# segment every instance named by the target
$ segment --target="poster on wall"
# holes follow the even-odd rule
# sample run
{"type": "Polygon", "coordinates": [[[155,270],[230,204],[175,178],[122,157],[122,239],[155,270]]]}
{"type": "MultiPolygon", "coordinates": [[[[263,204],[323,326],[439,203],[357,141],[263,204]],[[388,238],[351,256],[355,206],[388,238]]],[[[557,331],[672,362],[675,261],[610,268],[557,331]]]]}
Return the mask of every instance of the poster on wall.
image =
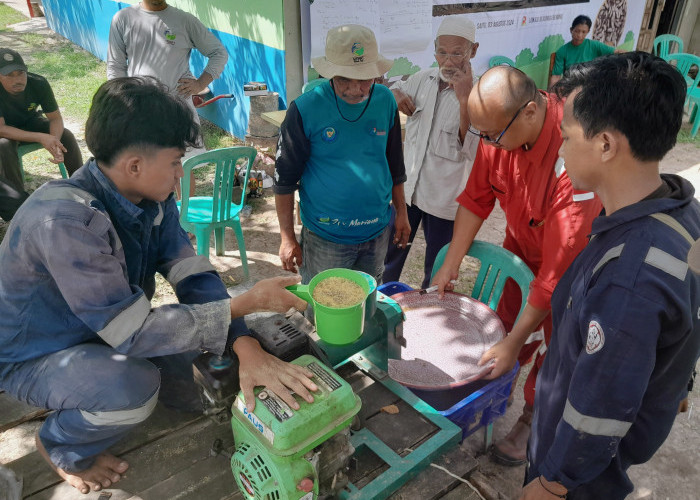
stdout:
{"type": "Polygon", "coordinates": [[[362,24],[372,29],[377,37],[381,53],[394,61],[394,65],[386,75],[389,80],[405,77],[422,69],[435,65],[433,39],[444,16],[466,16],[476,24],[476,40],[480,45],[472,64],[473,72],[478,76],[488,69],[489,61],[493,56],[505,56],[535,80],[540,88],[546,88],[551,54],[571,39],[570,30],[572,19],[581,14],[591,17],[593,24],[588,37],[625,50],[634,50],[639,33],[645,2],[634,2],[630,0],[532,0],[528,2],[518,1],[484,0],[465,3],[453,0],[300,0],[302,9],[303,49],[306,80],[319,76],[310,64],[311,57],[323,55],[325,47],[325,37],[329,28],[343,24],[362,24]]]}

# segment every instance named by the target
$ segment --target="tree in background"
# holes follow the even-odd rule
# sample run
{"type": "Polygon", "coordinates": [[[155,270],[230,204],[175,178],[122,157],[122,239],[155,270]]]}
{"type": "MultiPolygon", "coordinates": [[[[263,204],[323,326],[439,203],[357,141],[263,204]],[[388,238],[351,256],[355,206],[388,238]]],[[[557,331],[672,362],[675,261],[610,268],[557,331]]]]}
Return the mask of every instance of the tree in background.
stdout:
{"type": "Polygon", "coordinates": [[[520,68],[528,65],[534,63],[534,54],[529,48],[525,48],[517,55],[515,59],[516,67],[520,68]]]}
{"type": "Polygon", "coordinates": [[[413,74],[417,72],[421,69],[419,66],[413,64],[410,60],[405,57],[400,57],[395,59],[392,67],[386,75],[386,78],[390,78],[396,76],[409,75],[413,74]]]}
{"type": "Polygon", "coordinates": [[[550,35],[544,38],[542,42],[539,44],[538,49],[537,55],[534,59],[537,61],[549,61],[551,54],[557,50],[564,45],[565,41],[561,34],[556,34],[554,35],[550,35]]]}

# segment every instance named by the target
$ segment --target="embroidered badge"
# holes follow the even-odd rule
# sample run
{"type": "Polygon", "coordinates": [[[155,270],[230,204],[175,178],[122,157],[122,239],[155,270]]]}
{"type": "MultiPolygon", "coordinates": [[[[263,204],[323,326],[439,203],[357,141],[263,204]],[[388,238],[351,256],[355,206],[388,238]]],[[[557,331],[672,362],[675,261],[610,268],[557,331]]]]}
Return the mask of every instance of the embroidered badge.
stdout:
{"type": "Polygon", "coordinates": [[[364,48],[361,43],[357,42],[354,42],[351,48],[351,51],[353,55],[353,62],[358,63],[364,62],[364,48]]]}
{"type": "Polygon", "coordinates": [[[337,134],[334,128],[332,127],[328,127],[323,130],[322,135],[322,140],[326,142],[334,142],[337,138],[337,134]]]}
{"type": "Polygon", "coordinates": [[[605,342],[605,338],[603,330],[599,323],[595,321],[592,321],[589,323],[586,349],[587,354],[593,354],[601,350],[605,342]]]}
{"type": "Polygon", "coordinates": [[[12,54],[8,53],[5,53],[3,56],[4,60],[9,62],[13,61],[14,58],[12,54]]]}

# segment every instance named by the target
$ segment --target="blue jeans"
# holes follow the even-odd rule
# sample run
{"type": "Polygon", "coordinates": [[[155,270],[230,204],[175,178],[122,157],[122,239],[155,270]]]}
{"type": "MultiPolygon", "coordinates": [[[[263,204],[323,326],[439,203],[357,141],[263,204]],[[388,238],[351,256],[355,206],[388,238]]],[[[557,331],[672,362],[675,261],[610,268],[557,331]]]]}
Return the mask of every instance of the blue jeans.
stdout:
{"type": "Polygon", "coordinates": [[[165,404],[194,411],[200,398],[192,377],[192,361],[197,352],[190,352],[149,360],[121,355],[109,346],[101,343],[83,343],[45,356],[15,364],[0,382],[0,386],[20,400],[36,406],[53,410],[40,429],[39,436],[53,464],[69,472],[77,472],[87,469],[93,464],[95,457],[122,439],[128,432],[146,419],[153,410],[159,397],[165,404]],[[161,375],[164,383],[161,389],[161,375]]]}
{"type": "Polygon", "coordinates": [[[385,255],[391,235],[391,230],[388,225],[380,235],[369,241],[357,244],[341,244],[332,242],[322,238],[304,226],[301,233],[302,263],[300,270],[303,284],[308,284],[315,275],[325,270],[333,268],[346,268],[364,272],[374,277],[379,285],[382,281],[385,255]]]}
{"type": "MultiPolygon", "coordinates": [[[[413,242],[419,226],[422,221],[426,245],[424,264],[424,278],[422,284],[423,290],[429,286],[435,259],[441,248],[446,244],[450,243],[453,233],[454,221],[440,218],[424,212],[415,205],[407,206],[408,216],[411,229],[409,243],[413,242]]],[[[401,273],[411,247],[399,248],[389,240],[389,247],[386,255],[384,276],[385,282],[399,281],[401,273]]],[[[392,217],[389,225],[393,229],[396,212],[392,205],[392,217]]]]}

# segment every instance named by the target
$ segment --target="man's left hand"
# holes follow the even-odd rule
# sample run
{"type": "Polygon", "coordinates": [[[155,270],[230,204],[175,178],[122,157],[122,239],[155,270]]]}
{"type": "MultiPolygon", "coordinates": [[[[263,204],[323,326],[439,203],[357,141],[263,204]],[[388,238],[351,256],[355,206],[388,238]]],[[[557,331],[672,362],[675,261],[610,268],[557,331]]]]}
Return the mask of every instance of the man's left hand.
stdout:
{"type": "Polygon", "coordinates": [[[477,366],[483,366],[492,363],[492,369],[487,376],[483,377],[486,379],[493,379],[497,378],[513,369],[515,365],[520,350],[520,346],[516,344],[508,336],[498,342],[485,352],[477,364],[477,366]]]}
{"type": "Polygon", "coordinates": [[[189,96],[198,94],[204,91],[208,86],[202,83],[198,79],[188,78],[182,78],[178,80],[178,85],[177,89],[178,93],[185,96],[189,96]]]}
{"type": "Polygon", "coordinates": [[[49,161],[56,164],[60,163],[64,161],[64,154],[67,150],[60,140],[54,136],[50,134],[43,134],[41,142],[42,146],[53,156],[49,160],[49,161]]]}
{"type": "Polygon", "coordinates": [[[407,244],[408,240],[410,236],[411,229],[407,214],[403,213],[405,214],[399,215],[397,214],[395,221],[395,232],[393,240],[393,243],[400,248],[405,248],[407,244]]]}
{"type": "Polygon", "coordinates": [[[466,103],[473,86],[473,78],[471,65],[468,61],[463,69],[456,70],[449,83],[454,89],[456,97],[460,103],[466,103]]]}
{"type": "Polygon", "coordinates": [[[240,360],[239,376],[241,389],[243,393],[248,411],[253,411],[255,406],[254,388],[258,386],[264,386],[284,401],[294,410],[299,410],[299,405],[292,394],[292,391],[310,404],[315,400],[309,391],[318,391],[316,384],[311,380],[314,374],[304,367],[285,362],[263,350],[259,343],[251,337],[246,336],[237,338],[232,347],[240,360]]]}

